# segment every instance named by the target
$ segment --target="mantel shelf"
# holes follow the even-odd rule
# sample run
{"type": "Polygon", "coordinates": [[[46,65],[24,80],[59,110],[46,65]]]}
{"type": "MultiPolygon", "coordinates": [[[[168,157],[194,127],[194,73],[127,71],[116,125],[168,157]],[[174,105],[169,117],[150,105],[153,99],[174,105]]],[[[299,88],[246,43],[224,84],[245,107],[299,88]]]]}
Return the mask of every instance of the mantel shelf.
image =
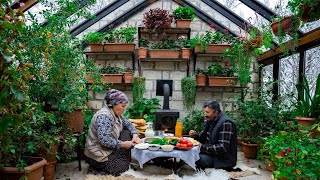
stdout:
{"type": "Polygon", "coordinates": [[[141,33],[162,33],[164,32],[170,34],[189,34],[191,30],[191,28],[169,28],[157,31],[153,31],[148,29],[146,29],[143,27],[139,27],[138,30],[141,33]]]}
{"type": "Polygon", "coordinates": [[[138,59],[142,62],[187,62],[191,61],[189,59],[177,58],[140,58],[142,59],[138,59]]]}

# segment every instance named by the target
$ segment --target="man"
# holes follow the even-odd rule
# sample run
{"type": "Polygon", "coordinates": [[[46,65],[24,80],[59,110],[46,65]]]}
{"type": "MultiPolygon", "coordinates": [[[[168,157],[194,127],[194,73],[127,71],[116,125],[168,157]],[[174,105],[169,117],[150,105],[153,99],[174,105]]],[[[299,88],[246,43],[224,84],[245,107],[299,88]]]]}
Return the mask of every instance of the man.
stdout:
{"type": "Polygon", "coordinates": [[[220,110],[220,104],[216,101],[210,101],[204,105],[205,127],[203,132],[199,136],[194,130],[190,130],[189,135],[200,142],[200,149],[201,151],[199,155],[200,159],[196,163],[197,167],[203,169],[208,168],[212,168],[231,169],[236,165],[237,157],[237,132],[236,127],[234,122],[220,110]]]}

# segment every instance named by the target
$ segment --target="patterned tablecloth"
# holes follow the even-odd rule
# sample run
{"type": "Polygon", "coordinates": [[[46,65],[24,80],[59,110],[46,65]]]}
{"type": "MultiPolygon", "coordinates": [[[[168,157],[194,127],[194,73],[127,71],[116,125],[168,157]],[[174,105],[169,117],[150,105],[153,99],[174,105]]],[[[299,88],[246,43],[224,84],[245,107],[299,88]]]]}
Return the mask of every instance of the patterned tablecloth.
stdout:
{"type": "Polygon", "coordinates": [[[180,150],[174,149],[173,151],[169,152],[165,152],[160,149],[156,151],[151,151],[147,149],[143,150],[137,149],[138,148],[133,148],[131,152],[132,156],[139,162],[140,168],[143,168],[143,164],[154,158],[161,157],[170,157],[179,158],[184,161],[191,167],[196,170],[196,167],[195,162],[199,160],[200,158],[199,156],[200,150],[199,146],[195,146],[191,149],[187,150],[180,150]]]}

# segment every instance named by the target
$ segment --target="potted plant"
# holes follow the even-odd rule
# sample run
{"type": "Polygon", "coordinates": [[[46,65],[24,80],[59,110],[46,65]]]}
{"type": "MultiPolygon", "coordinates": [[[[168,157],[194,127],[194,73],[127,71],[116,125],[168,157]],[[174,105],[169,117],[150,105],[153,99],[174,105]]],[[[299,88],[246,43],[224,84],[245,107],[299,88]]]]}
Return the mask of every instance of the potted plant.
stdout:
{"type": "Polygon", "coordinates": [[[167,41],[163,41],[155,42],[151,47],[151,49],[149,53],[150,54],[150,58],[179,58],[179,46],[176,42],[176,41],[169,39],[165,40],[167,41]]]}
{"type": "Polygon", "coordinates": [[[203,110],[194,110],[184,118],[183,123],[183,134],[188,134],[190,130],[195,130],[197,132],[201,132],[203,130],[204,124],[204,119],[205,119],[203,110]]]}
{"type": "Polygon", "coordinates": [[[238,78],[234,77],[234,72],[232,68],[230,68],[230,62],[226,61],[225,63],[225,67],[223,68],[220,64],[216,63],[214,63],[208,67],[207,73],[208,79],[208,85],[211,86],[233,86],[237,85],[237,79],[238,78]]]}
{"type": "Polygon", "coordinates": [[[186,59],[190,59],[190,55],[191,51],[190,46],[191,48],[190,41],[190,40],[186,38],[188,37],[183,36],[179,36],[178,40],[179,40],[181,51],[181,58],[186,59]]]}
{"type": "Polygon", "coordinates": [[[205,86],[206,84],[206,76],[207,72],[204,70],[202,70],[198,68],[195,73],[196,75],[195,74],[196,78],[196,85],[199,86],[205,86]]]}
{"type": "Polygon", "coordinates": [[[293,13],[299,17],[303,22],[315,21],[319,19],[320,17],[320,1],[318,0],[289,0],[287,5],[293,13]]]}
{"type": "Polygon", "coordinates": [[[123,75],[124,83],[132,83],[133,81],[134,73],[130,67],[129,66],[123,70],[123,75]]]}
{"type": "Polygon", "coordinates": [[[147,58],[148,50],[148,46],[150,42],[146,39],[142,38],[139,40],[138,58],[142,59],[140,58],[147,58]]]}
{"type": "Polygon", "coordinates": [[[134,27],[128,26],[126,27],[122,27],[119,29],[112,29],[107,31],[103,41],[104,45],[104,51],[106,51],[113,52],[111,51],[120,52],[130,52],[134,51],[135,45],[133,42],[134,42],[134,36],[137,32],[136,28],[134,27]]]}
{"type": "Polygon", "coordinates": [[[190,26],[191,21],[195,18],[195,13],[194,9],[188,6],[184,6],[186,7],[180,7],[176,8],[173,12],[174,17],[176,21],[176,27],[181,28],[189,28],[190,26]]]}
{"type": "Polygon", "coordinates": [[[157,8],[155,9],[151,9],[147,12],[143,14],[143,19],[144,27],[152,31],[160,30],[168,28],[171,28],[172,18],[173,18],[172,15],[169,14],[169,11],[163,9],[157,8]]]}
{"type": "Polygon", "coordinates": [[[217,53],[223,53],[225,49],[230,47],[231,42],[231,38],[226,29],[225,29],[223,33],[214,28],[214,27],[212,24],[211,26],[214,31],[206,31],[206,33],[198,37],[198,43],[200,44],[196,44],[194,48],[194,52],[198,52],[217,53]]]}
{"type": "Polygon", "coordinates": [[[288,17],[281,18],[279,17],[274,19],[274,21],[271,25],[273,32],[277,37],[279,33],[281,35],[285,33],[296,32],[300,25],[300,21],[298,17],[296,16],[286,16],[288,17]]]}
{"type": "Polygon", "coordinates": [[[196,93],[196,82],[194,77],[185,77],[181,79],[181,87],[183,103],[184,107],[188,110],[191,110],[193,107],[195,103],[196,93]]]}
{"type": "Polygon", "coordinates": [[[108,65],[108,66],[98,68],[100,69],[101,76],[103,77],[103,82],[106,83],[122,83],[122,81],[123,73],[122,75],[123,70],[122,68],[115,66],[108,65]]]}
{"type": "Polygon", "coordinates": [[[286,131],[281,131],[266,137],[260,147],[259,154],[259,158],[264,159],[268,159],[272,164],[275,168],[273,169],[272,173],[276,179],[286,179],[290,180],[303,179],[317,179],[320,175],[320,173],[316,167],[319,166],[319,147],[320,140],[319,138],[310,140],[309,135],[301,133],[300,131],[293,131],[288,128],[287,127],[286,131]]]}
{"type": "Polygon", "coordinates": [[[310,91],[309,84],[305,76],[303,78],[303,82],[296,85],[296,86],[297,91],[300,98],[299,100],[298,98],[295,104],[297,120],[300,125],[309,127],[313,125],[320,116],[320,105],[319,107],[320,101],[320,73],[317,77],[315,92],[316,93],[312,96],[310,91]]]}
{"type": "Polygon", "coordinates": [[[105,37],[104,33],[98,32],[91,32],[87,34],[86,34],[83,39],[84,42],[89,44],[89,45],[91,52],[100,52],[104,51],[102,42],[103,42],[104,37],[105,37]]]}

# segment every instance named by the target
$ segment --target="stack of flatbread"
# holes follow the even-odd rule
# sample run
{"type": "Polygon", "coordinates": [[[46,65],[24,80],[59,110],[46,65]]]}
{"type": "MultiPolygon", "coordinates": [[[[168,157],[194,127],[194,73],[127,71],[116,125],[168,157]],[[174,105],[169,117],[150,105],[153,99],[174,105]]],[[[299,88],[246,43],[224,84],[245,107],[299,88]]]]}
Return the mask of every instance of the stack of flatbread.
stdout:
{"type": "Polygon", "coordinates": [[[143,119],[129,119],[135,127],[137,130],[139,134],[139,136],[144,136],[147,126],[146,121],[143,119]]]}

